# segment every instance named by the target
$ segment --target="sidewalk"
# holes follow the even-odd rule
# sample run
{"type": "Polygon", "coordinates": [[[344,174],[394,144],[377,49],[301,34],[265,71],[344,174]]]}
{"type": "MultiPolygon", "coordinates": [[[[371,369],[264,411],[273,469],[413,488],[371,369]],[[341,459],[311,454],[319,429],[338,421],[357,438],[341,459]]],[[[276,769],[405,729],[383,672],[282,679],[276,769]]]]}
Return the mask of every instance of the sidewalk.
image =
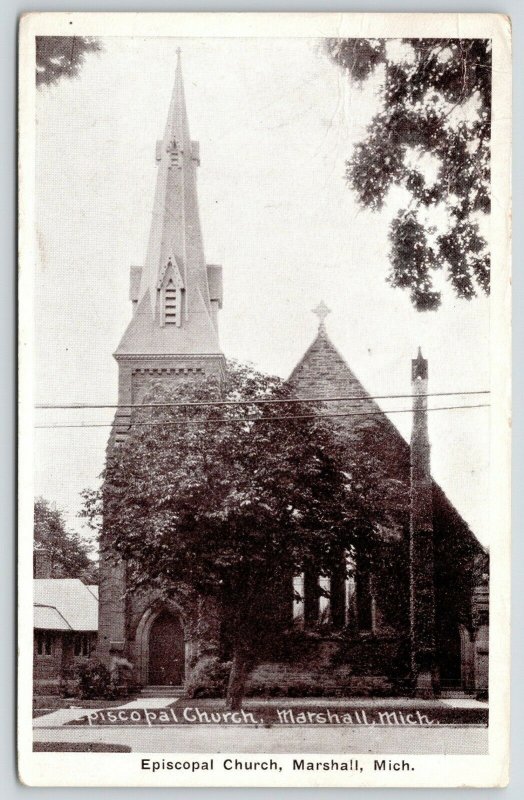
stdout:
{"type": "Polygon", "coordinates": [[[263,716],[268,724],[247,724],[212,724],[183,722],[184,708],[193,717],[197,710],[207,715],[224,713],[224,700],[206,700],[188,701],[181,698],[147,698],[143,697],[112,707],[100,705],[100,709],[64,709],[35,719],[33,735],[40,748],[44,742],[48,751],[63,750],[70,746],[87,751],[93,748],[118,747],[137,753],[196,753],[217,754],[238,753],[421,754],[463,754],[480,755],[488,752],[487,704],[470,698],[448,698],[430,701],[405,698],[374,699],[370,698],[297,698],[247,699],[243,705],[243,713],[263,716]],[[384,724],[296,724],[298,715],[316,714],[320,711],[326,718],[330,714],[352,714],[354,719],[375,720],[383,714],[384,724]],[[455,717],[484,717],[484,724],[468,723],[403,724],[411,715],[450,716],[455,717]],[[139,722],[108,724],[87,723],[86,714],[117,715],[119,711],[139,722]],[[151,715],[177,717],[181,724],[152,724],[145,710],[151,715]],[[286,716],[294,718],[291,724],[275,723],[279,711],[286,716]]]}

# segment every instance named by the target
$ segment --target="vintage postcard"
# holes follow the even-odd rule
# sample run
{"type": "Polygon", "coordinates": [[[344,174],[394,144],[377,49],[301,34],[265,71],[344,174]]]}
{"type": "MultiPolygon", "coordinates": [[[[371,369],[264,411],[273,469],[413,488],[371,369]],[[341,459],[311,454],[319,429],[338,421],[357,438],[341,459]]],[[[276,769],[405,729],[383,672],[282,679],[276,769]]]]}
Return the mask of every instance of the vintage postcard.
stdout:
{"type": "Polygon", "coordinates": [[[376,787],[504,786],[509,775],[510,266],[511,26],[508,17],[492,14],[34,14],[23,16],[20,29],[20,123],[19,768],[22,782],[35,786],[232,786],[376,787]]]}

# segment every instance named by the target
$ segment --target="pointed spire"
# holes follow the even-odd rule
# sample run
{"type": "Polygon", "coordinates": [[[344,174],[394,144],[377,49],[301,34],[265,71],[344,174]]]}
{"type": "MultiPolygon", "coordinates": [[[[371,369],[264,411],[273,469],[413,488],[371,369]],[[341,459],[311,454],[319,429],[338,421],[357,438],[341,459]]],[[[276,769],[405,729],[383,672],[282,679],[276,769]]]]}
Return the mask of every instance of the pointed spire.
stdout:
{"type": "MultiPolygon", "coordinates": [[[[174,83],[163,138],[156,143],[156,159],[158,170],[152,222],[145,266],[142,277],[139,300],[148,291],[152,314],[156,312],[158,285],[170,259],[182,271],[184,284],[187,284],[188,272],[187,255],[187,218],[196,219],[195,233],[198,238],[200,234],[196,193],[196,177],[193,173],[192,151],[186,107],[183,80],[180,48],[178,48],[174,83]]],[[[196,245],[202,250],[202,244],[199,240],[196,245]]]]}
{"type": "Polygon", "coordinates": [[[412,359],[412,379],[413,401],[413,421],[411,441],[413,450],[414,445],[428,448],[427,457],[427,463],[423,458],[425,472],[429,475],[429,445],[427,411],[428,367],[428,361],[423,358],[420,346],[416,359],[412,359]]]}
{"type": "Polygon", "coordinates": [[[181,58],[181,48],[176,48],[177,60],[175,74],[175,80],[166,127],[164,138],[164,142],[168,144],[175,142],[176,146],[183,151],[185,147],[190,150],[191,145],[186,107],[181,58]]]}
{"type": "Polygon", "coordinates": [[[157,180],[148,248],[136,298],[135,325],[128,329],[121,344],[127,352],[142,345],[144,351],[153,352],[156,347],[175,353],[196,348],[200,352],[214,353],[219,351],[216,317],[216,308],[211,303],[208,271],[205,259],[199,215],[197,189],[197,168],[200,162],[198,142],[191,142],[185,97],[180,48],[178,47],[174,83],[163,138],[156,143],[157,180]],[[170,309],[169,320],[176,318],[176,325],[166,324],[165,301],[166,289],[169,293],[169,301],[177,311],[170,309]],[[176,301],[170,296],[175,289],[178,293],[176,301]]]}
{"type": "Polygon", "coordinates": [[[421,348],[419,345],[418,350],[417,358],[412,360],[412,382],[419,378],[427,381],[428,375],[428,361],[424,359],[422,353],[421,348]]]}

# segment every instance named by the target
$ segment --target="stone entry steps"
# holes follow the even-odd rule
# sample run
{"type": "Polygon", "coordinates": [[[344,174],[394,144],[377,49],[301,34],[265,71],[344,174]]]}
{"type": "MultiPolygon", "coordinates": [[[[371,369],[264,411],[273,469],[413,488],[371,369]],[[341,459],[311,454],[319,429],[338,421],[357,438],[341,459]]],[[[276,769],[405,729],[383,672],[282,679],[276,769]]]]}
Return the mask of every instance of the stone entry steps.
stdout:
{"type": "Polygon", "coordinates": [[[174,698],[178,698],[184,696],[184,686],[170,686],[162,685],[156,686],[152,685],[144,687],[141,691],[141,696],[151,698],[155,697],[159,698],[163,697],[174,698]]]}

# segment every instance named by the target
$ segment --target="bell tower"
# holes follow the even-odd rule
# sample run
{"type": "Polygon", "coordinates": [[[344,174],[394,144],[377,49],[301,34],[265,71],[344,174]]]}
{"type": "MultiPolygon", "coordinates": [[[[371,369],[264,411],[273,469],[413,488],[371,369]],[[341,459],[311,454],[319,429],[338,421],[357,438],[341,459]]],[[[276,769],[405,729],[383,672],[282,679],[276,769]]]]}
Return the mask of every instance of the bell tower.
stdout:
{"type": "MultiPolygon", "coordinates": [[[[133,305],[133,316],[115,353],[119,368],[119,403],[127,404],[140,402],[150,378],[171,381],[178,376],[221,374],[224,368],[224,359],[219,346],[217,313],[222,305],[222,271],[220,266],[206,264],[199,215],[197,189],[197,171],[200,164],[199,144],[190,138],[183,82],[180,50],[178,50],[175,81],[163,138],[156,143],[155,158],[158,171],[149,240],[144,267],[131,267],[130,295],[133,305]]],[[[123,432],[130,410],[121,409],[118,414],[118,436],[123,432]]]]}
{"type": "MultiPolygon", "coordinates": [[[[132,317],[114,355],[119,371],[118,406],[108,447],[108,451],[126,438],[133,405],[140,404],[152,381],[172,383],[210,376],[222,377],[225,369],[225,359],[220,349],[218,333],[218,311],[222,306],[222,267],[206,264],[199,215],[197,189],[197,171],[200,164],[199,144],[190,138],[183,82],[180,50],[178,50],[174,86],[163,136],[156,144],[155,159],[158,168],[149,240],[144,265],[130,267],[130,298],[132,302],[132,317]]],[[[100,575],[99,632],[98,653],[106,662],[119,653],[128,654],[129,601],[126,597],[125,565],[105,546],[102,533],[100,575]]]]}

